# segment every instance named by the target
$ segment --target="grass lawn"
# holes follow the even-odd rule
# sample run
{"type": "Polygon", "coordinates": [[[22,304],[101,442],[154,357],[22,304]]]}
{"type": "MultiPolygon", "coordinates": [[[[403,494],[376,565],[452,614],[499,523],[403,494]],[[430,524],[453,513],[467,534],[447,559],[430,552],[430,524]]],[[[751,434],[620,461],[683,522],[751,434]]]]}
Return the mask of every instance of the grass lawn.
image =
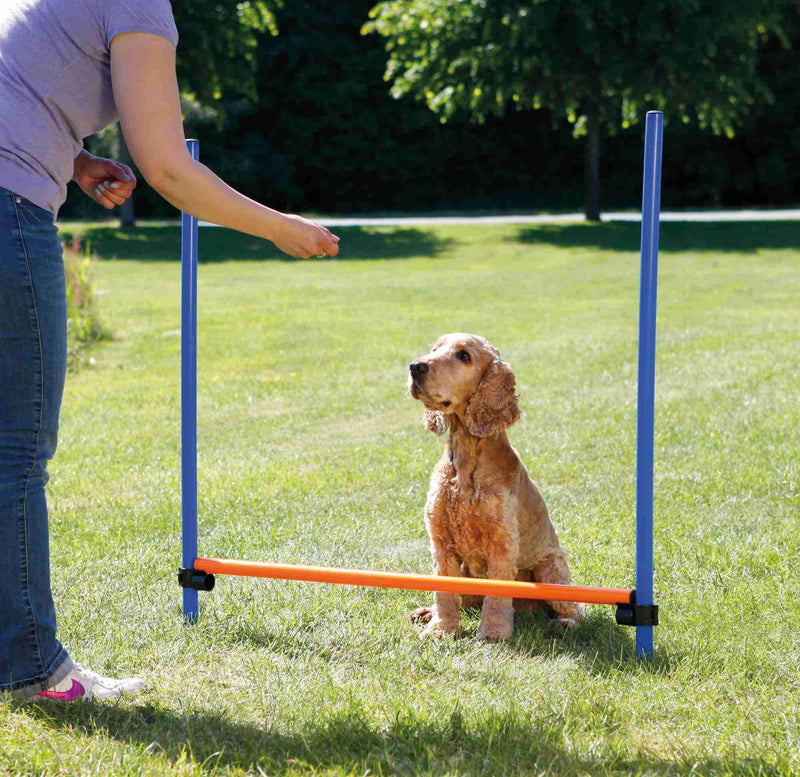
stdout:
{"type": "MultiPolygon", "coordinates": [[[[87,228],[98,263],[99,311],[116,338],[93,352],[96,363],[69,377],[50,489],[53,578],[62,640],[78,660],[100,671],[143,674],[151,686],[141,697],[116,703],[0,705],[0,774],[271,775],[800,774],[800,345],[800,222],[755,224],[663,224],[660,267],[656,415],[656,598],[661,610],[653,665],[636,662],[632,630],[614,626],[612,608],[593,607],[578,632],[554,635],[541,615],[520,616],[513,639],[503,645],[478,642],[476,617],[465,613],[458,640],[421,642],[407,613],[431,598],[429,594],[226,578],[201,599],[201,621],[190,629],[181,624],[179,586],[179,232],[175,227],[87,228]]],[[[627,587],[633,584],[634,453],[638,290],[638,225],[596,225],[343,229],[340,261],[282,261],[268,244],[221,230],[201,230],[199,381],[200,554],[415,572],[431,570],[422,513],[430,472],[444,444],[422,428],[421,407],[406,394],[407,365],[445,331],[469,331],[488,336],[515,369],[523,418],[509,433],[549,504],[579,584],[627,587]]]]}

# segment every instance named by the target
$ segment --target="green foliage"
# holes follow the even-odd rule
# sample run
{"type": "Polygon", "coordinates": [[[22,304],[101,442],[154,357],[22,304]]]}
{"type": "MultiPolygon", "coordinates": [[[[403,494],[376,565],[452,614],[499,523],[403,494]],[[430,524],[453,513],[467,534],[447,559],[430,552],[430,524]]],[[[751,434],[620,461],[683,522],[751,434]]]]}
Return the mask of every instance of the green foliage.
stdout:
{"type": "MultiPolygon", "coordinates": [[[[383,37],[359,34],[372,4],[369,0],[306,0],[276,8],[274,18],[281,35],[259,32],[254,66],[256,97],[247,97],[235,89],[224,90],[219,100],[202,101],[186,96],[192,85],[182,77],[186,133],[201,139],[201,158],[237,189],[274,207],[311,212],[353,212],[483,210],[576,210],[583,200],[582,158],[570,136],[575,129],[566,117],[543,106],[538,110],[521,105],[499,117],[489,112],[482,124],[471,122],[468,110],[459,111],[445,123],[412,95],[393,100],[385,82],[386,57],[383,37]]],[[[758,46],[756,78],[774,98],[773,104],[757,99],[732,138],[716,134],[690,114],[687,124],[675,113],[665,131],[663,206],[671,208],[795,205],[800,191],[800,134],[795,131],[800,95],[795,83],[800,45],[800,11],[793,7],[786,12],[782,25],[789,47],[775,34],[758,46]]],[[[606,208],[637,209],[641,196],[641,125],[621,128],[603,141],[601,171],[606,208]]],[[[63,218],[114,218],[72,186],[63,218]]],[[[137,214],[142,217],[174,216],[175,212],[141,181],[136,193],[137,214]]],[[[89,140],[89,149],[97,154],[117,154],[111,137],[89,140]]],[[[229,62],[233,74],[245,84],[251,76],[250,64],[229,62]]],[[[191,52],[186,33],[178,50],[179,67],[191,52]]]]}
{"type": "Polygon", "coordinates": [[[232,3],[215,0],[192,0],[192,2],[177,2],[172,6],[180,35],[178,63],[178,77],[183,89],[192,93],[202,102],[216,101],[225,93],[254,95],[254,68],[260,33],[278,34],[273,13],[282,0],[254,0],[232,3]]]}
{"type": "Polygon", "coordinates": [[[570,120],[577,136],[585,133],[587,118],[595,115],[607,132],[637,123],[646,109],[659,109],[684,122],[696,119],[701,127],[729,135],[754,102],[770,98],[768,87],[757,71],[757,48],[771,33],[781,34],[780,4],[766,0],[744,0],[711,4],[698,0],[676,3],[665,0],[581,0],[523,3],[513,0],[393,0],[376,5],[364,30],[384,36],[389,57],[386,74],[396,96],[412,94],[446,119],[463,109],[480,121],[491,113],[500,115],[510,108],[525,109],[547,107],[570,120]]]}
{"type": "Polygon", "coordinates": [[[528,175],[515,164],[515,155],[524,148],[529,133],[517,132],[512,138],[506,128],[496,125],[488,131],[459,121],[442,128],[433,113],[411,100],[396,101],[388,95],[383,78],[385,59],[381,39],[364,37],[359,32],[370,5],[369,0],[349,0],[333,5],[317,0],[278,10],[275,18],[281,34],[275,39],[262,34],[258,66],[258,101],[224,97],[219,104],[226,120],[223,133],[211,119],[187,115],[187,131],[200,139],[203,160],[251,197],[285,209],[337,211],[417,210],[421,208],[480,207],[495,184],[495,207],[515,207],[529,188],[528,175]],[[495,158],[490,168],[469,163],[472,154],[495,158]]]}
{"type": "Polygon", "coordinates": [[[82,251],[80,238],[73,234],[71,247],[64,246],[64,263],[66,279],[68,358],[68,367],[74,371],[87,361],[87,351],[92,345],[102,341],[111,339],[111,333],[103,324],[96,310],[96,288],[94,282],[94,270],[97,260],[91,253],[88,243],[82,251]]]}

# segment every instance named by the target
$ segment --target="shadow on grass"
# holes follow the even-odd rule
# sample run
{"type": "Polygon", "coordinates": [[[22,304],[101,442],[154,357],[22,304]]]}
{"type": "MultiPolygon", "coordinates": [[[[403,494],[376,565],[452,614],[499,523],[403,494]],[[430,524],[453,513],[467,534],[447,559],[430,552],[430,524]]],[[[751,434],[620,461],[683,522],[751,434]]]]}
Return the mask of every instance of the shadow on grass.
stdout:
{"type": "MultiPolygon", "coordinates": [[[[667,222],[660,225],[660,250],[674,252],[693,251],[753,253],[761,249],[796,249],[800,244],[800,221],[752,221],[748,222],[667,222]]],[[[521,227],[516,236],[507,238],[511,242],[564,247],[591,248],[600,250],[639,252],[641,224],[633,222],[604,222],[599,224],[546,224],[521,227]]]]}
{"type": "Polygon", "coordinates": [[[634,629],[617,626],[612,607],[591,609],[585,619],[577,629],[566,633],[556,630],[551,626],[549,617],[539,613],[521,614],[516,617],[515,631],[510,643],[513,649],[525,655],[547,655],[551,656],[570,655],[580,659],[591,674],[627,674],[645,672],[659,674],[668,670],[664,657],[656,651],[653,661],[640,661],[636,655],[634,629]]]}
{"type": "Polygon", "coordinates": [[[469,719],[460,713],[456,702],[451,711],[444,710],[437,721],[421,720],[405,709],[383,722],[372,721],[355,702],[348,709],[315,721],[298,721],[291,732],[272,730],[269,721],[262,725],[230,721],[223,713],[209,712],[181,714],[152,705],[120,706],[91,702],[76,704],[43,701],[32,705],[16,704],[16,710],[73,737],[102,737],[143,747],[168,759],[173,764],[185,764],[187,758],[199,765],[204,774],[236,769],[263,774],[328,772],[370,774],[517,774],[554,773],[562,775],[608,773],[611,760],[615,773],[646,773],[667,774],[696,773],[789,774],[789,769],[758,756],[741,761],[711,758],[684,746],[678,759],[662,758],[649,753],[627,758],[601,747],[595,749],[596,755],[588,757],[576,752],[563,715],[555,714],[549,706],[534,715],[487,712],[469,719]]]}
{"type": "MultiPolygon", "coordinates": [[[[680,656],[656,648],[652,662],[637,659],[635,644],[635,629],[617,626],[612,608],[593,608],[578,629],[568,632],[563,632],[553,627],[549,616],[543,612],[516,613],[514,635],[503,646],[503,650],[509,650],[523,657],[556,657],[566,655],[579,659],[588,673],[594,675],[637,675],[643,673],[659,675],[668,674],[680,660],[680,656]]],[[[248,642],[256,648],[266,648],[292,659],[307,658],[310,654],[324,661],[335,661],[341,650],[341,644],[334,646],[317,638],[317,631],[311,627],[288,635],[243,624],[231,629],[230,639],[233,644],[248,642]]],[[[480,621],[479,610],[468,610],[462,615],[461,630],[457,641],[476,639],[480,621]]]]}
{"type": "MultiPolygon", "coordinates": [[[[102,259],[149,261],[179,261],[181,253],[180,228],[176,226],[141,226],[131,229],[109,226],[92,227],[88,229],[65,225],[60,227],[61,238],[70,242],[75,234],[80,237],[83,246],[89,245],[90,250],[102,259]]],[[[373,228],[347,227],[335,229],[335,233],[341,238],[341,254],[338,260],[381,260],[436,256],[452,247],[454,240],[439,238],[434,232],[415,228],[401,228],[382,231],[373,228]]],[[[217,228],[202,228],[199,236],[198,261],[203,263],[241,260],[300,261],[282,253],[270,242],[230,230],[217,228]]]]}

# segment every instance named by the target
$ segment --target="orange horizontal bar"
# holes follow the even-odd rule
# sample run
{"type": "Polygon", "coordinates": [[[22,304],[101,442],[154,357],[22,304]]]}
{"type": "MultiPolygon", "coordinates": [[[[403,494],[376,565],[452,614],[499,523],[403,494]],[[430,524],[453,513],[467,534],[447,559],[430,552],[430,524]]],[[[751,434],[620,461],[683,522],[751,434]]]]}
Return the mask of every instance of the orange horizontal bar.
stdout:
{"type": "Polygon", "coordinates": [[[208,573],[290,580],[412,590],[435,591],[460,594],[487,595],[506,598],[519,598],[604,604],[626,604],[631,602],[632,590],[569,585],[462,577],[455,577],[293,565],[210,558],[196,558],[194,568],[208,573]]]}

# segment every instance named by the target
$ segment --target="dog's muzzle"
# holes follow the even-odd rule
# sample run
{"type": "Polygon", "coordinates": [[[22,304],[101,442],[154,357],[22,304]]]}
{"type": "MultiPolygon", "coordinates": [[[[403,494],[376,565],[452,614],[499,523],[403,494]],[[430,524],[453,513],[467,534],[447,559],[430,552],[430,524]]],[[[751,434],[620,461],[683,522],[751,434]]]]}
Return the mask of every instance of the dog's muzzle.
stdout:
{"type": "Polygon", "coordinates": [[[423,383],[424,377],[429,371],[429,366],[423,362],[414,362],[409,365],[409,390],[413,398],[420,399],[420,394],[424,393],[421,384],[423,383]]]}

